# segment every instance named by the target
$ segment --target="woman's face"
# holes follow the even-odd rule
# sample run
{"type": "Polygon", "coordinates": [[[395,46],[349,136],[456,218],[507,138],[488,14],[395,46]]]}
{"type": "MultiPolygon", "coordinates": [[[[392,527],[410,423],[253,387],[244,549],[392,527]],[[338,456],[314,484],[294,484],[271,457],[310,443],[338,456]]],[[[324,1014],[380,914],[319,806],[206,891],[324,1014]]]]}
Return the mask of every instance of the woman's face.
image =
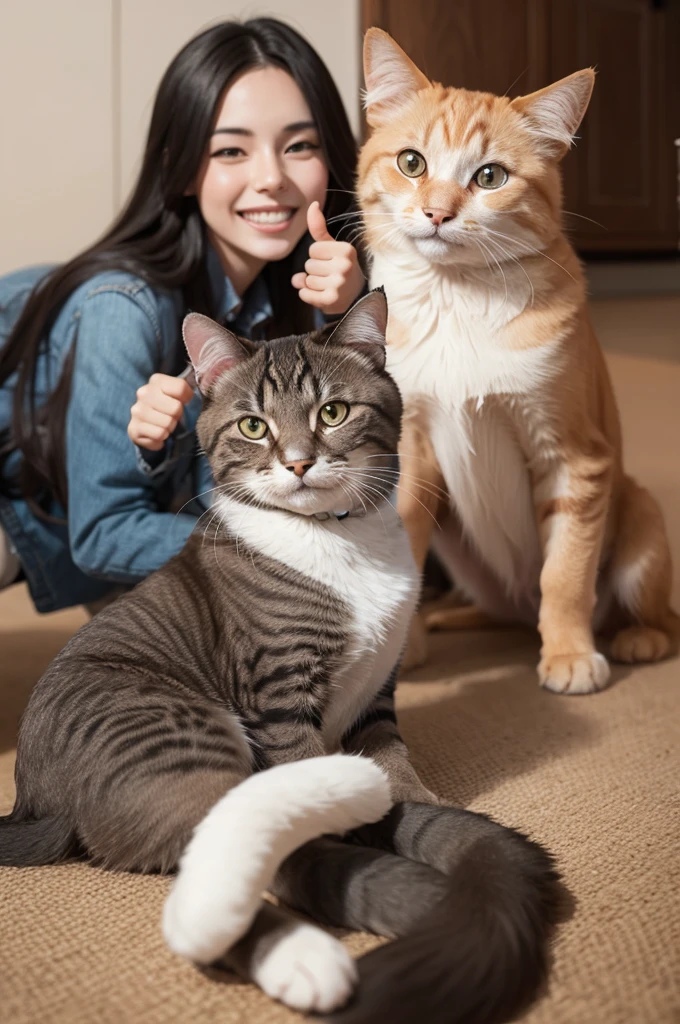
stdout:
{"type": "Polygon", "coordinates": [[[299,87],[288,73],[278,68],[267,67],[246,72],[226,90],[217,116],[207,152],[198,174],[195,193],[213,245],[220,255],[224,268],[241,294],[267,262],[285,258],[295,247],[306,230],[306,210],[315,199],[324,207],[328,179],[328,172],[311,112],[299,87]]]}

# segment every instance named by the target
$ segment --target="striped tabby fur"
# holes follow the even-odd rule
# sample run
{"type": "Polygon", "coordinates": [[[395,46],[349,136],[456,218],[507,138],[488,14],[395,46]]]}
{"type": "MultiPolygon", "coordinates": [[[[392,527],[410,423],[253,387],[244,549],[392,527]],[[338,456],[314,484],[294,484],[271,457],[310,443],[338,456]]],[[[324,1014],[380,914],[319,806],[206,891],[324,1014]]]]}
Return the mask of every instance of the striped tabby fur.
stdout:
{"type": "Polygon", "coordinates": [[[417,779],[396,726],[393,699],[395,669],[418,589],[407,536],[387,499],[395,480],[402,401],[384,367],[385,299],[378,291],[361,300],[334,331],[252,347],[201,316],[187,318],[184,335],[205,399],[198,435],[211,460],[217,486],[211,519],[165,567],[99,614],[71,640],[36,686],[21,724],[17,762],[15,810],[0,822],[0,864],[21,866],[59,861],[79,850],[110,869],[179,872],[165,907],[163,926],[170,948],[202,964],[223,958],[269,993],[297,1009],[327,1013],[345,1004],[361,977],[358,996],[342,1014],[346,1021],[412,1021],[416,1002],[428,1021],[502,1021],[531,997],[542,976],[555,886],[550,860],[538,846],[476,814],[429,806],[437,800],[417,779]],[[412,935],[354,965],[338,940],[260,899],[267,886],[322,922],[371,929],[390,936],[412,935]],[[354,844],[322,837],[360,828],[354,844]]]}

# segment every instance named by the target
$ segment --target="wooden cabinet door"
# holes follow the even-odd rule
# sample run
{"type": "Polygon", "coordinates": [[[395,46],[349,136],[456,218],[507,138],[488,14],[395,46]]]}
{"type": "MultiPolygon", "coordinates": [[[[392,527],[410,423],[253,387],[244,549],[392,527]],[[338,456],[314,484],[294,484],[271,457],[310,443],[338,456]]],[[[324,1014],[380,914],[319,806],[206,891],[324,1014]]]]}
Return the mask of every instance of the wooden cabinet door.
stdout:
{"type": "Polygon", "coordinates": [[[363,0],[363,29],[375,24],[389,32],[429,77],[449,85],[513,96],[533,91],[588,65],[599,71],[593,98],[576,146],[565,160],[565,223],[576,247],[583,252],[671,251],[678,248],[677,168],[674,139],[680,135],[680,0],[483,0],[363,0]]]}
{"type": "Polygon", "coordinates": [[[517,95],[540,87],[547,82],[545,20],[547,0],[419,0],[363,0],[363,30],[373,25],[389,32],[429,78],[447,85],[488,92],[517,95]]]}
{"type": "Polygon", "coordinates": [[[598,72],[593,96],[576,145],[564,162],[565,207],[584,217],[594,218],[601,226],[568,215],[565,220],[578,247],[586,251],[627,251],[672,250],[678,246],[677,170],[674,140],[680,132],[677,118],[680,77],[678,43],[680,3],[675,0],[551,0],[548,43],[548,65],[555,80],[580,67],[593,66],[598,72]]]}

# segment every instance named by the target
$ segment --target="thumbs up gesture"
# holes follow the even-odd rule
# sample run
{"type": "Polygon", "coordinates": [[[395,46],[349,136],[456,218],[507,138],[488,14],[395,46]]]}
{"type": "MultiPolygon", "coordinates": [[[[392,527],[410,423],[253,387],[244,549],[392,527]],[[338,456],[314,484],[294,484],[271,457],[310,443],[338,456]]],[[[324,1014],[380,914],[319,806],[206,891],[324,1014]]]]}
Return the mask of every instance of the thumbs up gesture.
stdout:
{"type": "Polygon", "coordinates": [[[309,257],[305,264],[305,271],[294,275],[291,280],[302,300],[328,314],[344,313],[361,292],[365,279],[358,260],[356,249],[351,244],[334,240],[328,231],[325,219],[319,203],[315,201],[309,207],[307,216],[308,230],[314,240],[309,250],[309,257]]]}

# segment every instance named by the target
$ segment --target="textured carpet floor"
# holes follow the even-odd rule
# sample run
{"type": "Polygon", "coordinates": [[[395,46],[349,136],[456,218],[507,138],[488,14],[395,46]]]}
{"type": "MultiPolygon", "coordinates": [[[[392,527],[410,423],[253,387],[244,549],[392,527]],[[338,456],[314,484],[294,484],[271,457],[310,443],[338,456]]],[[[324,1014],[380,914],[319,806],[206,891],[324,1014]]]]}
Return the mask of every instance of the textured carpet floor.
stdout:
{"type": "MultiPolygon", "coordinates": [[[[572,915],[558,930],[549,992],[525,1017],[527,1024],[676,1024],[680,1021],[680,755],[680,663],[677,659],[657,666],[615,670],[615,684],[601,695],[566,699],[538,691],[534,671],[538,645],[530,633],[505,631],[436,636],[431,664],[399,685],[401,727],[426,783],[449,800],[488,813],[544,842],[555,854],[574,903],[572,915]]],[[[167,880],[101,872],[81,863],[57,867],[0,871],[0,1020],[17,1024],[282,1024],[301,1019],[237,980],[217,982],[171,956],[162,943],[159,921],[167,880]]],[[[676,565],[680,564],[680,366],[614,354],[610,363],[624,418],[628,466],[662,501],[671,533],[676,565]]],[[[84,617],[77,611],[37,618],[20,587],[0,594],[0,813],[12,806],[15,727],[34,681],[84,617]]],[[[346,940],[353,953],[364,952],[376,940],[355,934],[346,940]]]]}

